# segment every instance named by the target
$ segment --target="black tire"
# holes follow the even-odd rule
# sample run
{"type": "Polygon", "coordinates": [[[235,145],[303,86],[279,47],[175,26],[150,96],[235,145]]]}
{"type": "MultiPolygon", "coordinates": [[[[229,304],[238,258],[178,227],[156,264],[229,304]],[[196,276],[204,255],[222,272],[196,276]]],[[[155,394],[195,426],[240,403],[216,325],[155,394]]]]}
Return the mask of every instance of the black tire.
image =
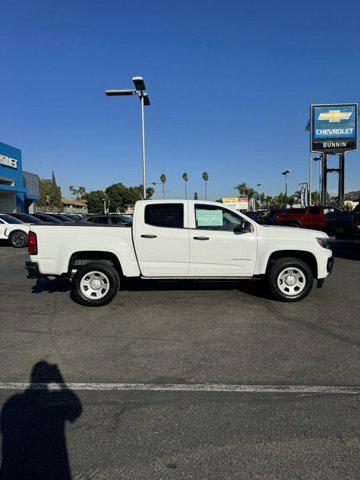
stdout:
{"type": "MultiPolygon", "coordinates": [[[[80,304],[88,306],[101,306],[110,303],[118,292],[120,285],[120,278],[116,269],[110,264],[103,262],[92,262],[86,264],[78,269],[75,274],[72,281],[72,296],[80,304]],[[108,287],[107,293],[100,298],[91,298],[92,293],[90,289],[87,295],[83,292],[85,287],[81,285],[82,279],[86,280],[86,276],[92,272],[99,272],[98,277],[106,276],[106,281],[103,287],[105,291],[108,287]]],[[[101,286],[99,290],[99,295],[102,295],[101,286]]]]}
{"type": "MultiPolygon", "coordinates": [[[[309,266],[304,262],[296,258],[289,257],[276,260],[271,264],[267,276],[267,280],[268,286],[273,297],[276,299],[287,302],[295,302],[303,299],[310,294],[313,284],[313,274],[309,266]],[[282,272],[286,275],[286,269],[289,269],[294,268],[301,272],[303,280],[301,283],[299,280],[298,285],[288,287],[285,283],[282,289],[286,289],[290,292],[288,294],[279,288],[278,281],[282,282],[279,278],[282,272]],[[293,292],[299,287],[299,294],[293,292]]],[[[291,274],[290,270],[289,274],[291,274]]]]}
{"type": "Polygon", "coordinates": [[[19,230],[18,230],[11,232],[11,233],[9,237],[9,241],[13,248],[25,248],[27,245],[27,241],[28,237],[26,232],[19,230]]]}

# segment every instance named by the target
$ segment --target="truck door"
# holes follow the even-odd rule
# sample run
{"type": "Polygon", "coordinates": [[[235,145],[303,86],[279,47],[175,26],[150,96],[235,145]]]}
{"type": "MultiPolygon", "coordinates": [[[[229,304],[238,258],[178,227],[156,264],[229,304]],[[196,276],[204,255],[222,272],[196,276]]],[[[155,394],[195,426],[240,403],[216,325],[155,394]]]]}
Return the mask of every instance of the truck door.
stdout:
{"type": "Polygon", "coordinates": [[[135,248],[137,257],[142,275],[147,276],[161,276],[165,277],[182,276],[186,276],[189,271],[189,242],[188,217],[188,207],[186,202],[154,202],[150,203],[138,202],[136,206],[133,231],[135,248]]]}
{"type": "Polygon", "coordinates": [[[307,217],[306,228],[308,228],[318,230],[323,230],[325,227],[325,218],[323,214],[323,208],[320,206],[312,206],[308,208],[308,213],[307,217]]]}
{"type": "Polygon", "coordinates": [[[257,235],[256,228],[242,216],[228,209],[209,204],[193,203],[191,207],[190,222],[195,226],[190,231],[190,276],[222,277],[235,277],[250,276],[254,274],[257,251],[257,235]],[[242,224],[249,227],[251,231],[241,230],[242,224]]]}

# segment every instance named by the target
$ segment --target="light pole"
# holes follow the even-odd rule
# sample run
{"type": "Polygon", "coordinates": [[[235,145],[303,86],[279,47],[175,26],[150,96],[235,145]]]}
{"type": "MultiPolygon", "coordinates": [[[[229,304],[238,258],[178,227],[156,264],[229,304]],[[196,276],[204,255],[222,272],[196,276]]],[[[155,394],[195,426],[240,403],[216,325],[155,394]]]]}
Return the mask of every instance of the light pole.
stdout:
{"type": "Polygon", "coordinates": [[[143,180],[143,199],[146,199],[146,162],[145,139],[145,127],[144,106],[149,106],[150,102],[149,97],[147,93],[144,81],[142,77],[137,76],[132,78],[133,84],[134,82],[135,89],[109,90],[105,90],[106,95],[111,96],[123,96],[136,95],[139,97],[141,106],[141,116],[142,138],[142,158],[143,180]]]}
{"type": "Polygon", "coordinates": [[[321,205],[321,179],[322,161],[322,155],[318,155],[320,156],[313,158],[314,161],[319,161],[319,185],[318,200],[318,204],[321,205]]]}
{"type": "Polygon", "coordinates": [[[260,207],[262,207],[262,203],[260,197],[261,188],[263,185],[263,183],[259,183],[257,184],[258,190],[258,202],[260,207]]]}
{"type": "Polygon", "coordinates": [[[282,174],[285,178],[285,197],[286,207],[287,205],[287,190],[288,192],[287,185],[287,180],[288,174],[292,173],[288,170],[287,170],[283,172],[282,173],[282,174]]]}

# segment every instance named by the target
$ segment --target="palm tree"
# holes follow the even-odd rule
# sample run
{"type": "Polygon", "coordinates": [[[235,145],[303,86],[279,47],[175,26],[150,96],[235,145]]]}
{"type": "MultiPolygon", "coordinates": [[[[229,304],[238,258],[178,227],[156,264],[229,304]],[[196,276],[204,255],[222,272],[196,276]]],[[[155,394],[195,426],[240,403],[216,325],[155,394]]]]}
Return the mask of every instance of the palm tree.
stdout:
{"type": "Polygon", "coordinates": [[[167,179],[165,174],[161,174],[160,179],[161,183],[162,181],[163,199],[165,198],[165,184],[167,179]]]}
{"type": "Polygon", "coordinates": [[[182,176],[183,179],[185,183],[185,197],[187,200],[187,184],[189,177],[187,173],[185,171],[182,176]]]}
{"type": "Polygon", "coordinates": [[[254,195],[255,191],[253,188],[249,187],[247,183],[245,182],[233,187],[237,190],[238,190],[240,197],[241,195],[245,195],[249,198],[252,198],[254,195]]]}
{"type": "Polygon", "coordinates": [[[207,172],[205,172],[207,171],[203,172],[202,177],[204,181],[205,191],[205,201],[207,198],[207,182],[209,178],[209,176],[207,172]]]}

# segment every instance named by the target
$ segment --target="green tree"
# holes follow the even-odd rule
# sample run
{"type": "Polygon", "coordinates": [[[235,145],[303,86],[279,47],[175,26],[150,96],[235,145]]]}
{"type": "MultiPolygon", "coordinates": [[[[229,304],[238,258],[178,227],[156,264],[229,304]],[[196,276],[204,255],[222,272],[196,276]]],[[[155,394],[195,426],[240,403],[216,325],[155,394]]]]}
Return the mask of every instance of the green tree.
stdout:
{"type": "Polygon", "coordinates": [[[70,195],[74,198],[77,199],[84,199],[86,194],[86,188],[82,186],[80,186],[77,188],[73,186],[69,186],[70,195]]]}
{"type": "Polygon", "coordinates": [[[61,189],[57,186],[54,172],[52,172],[52,179],[40,179],[40,199],[36,202],[36,206],[41,208],[42,210],[55,211],[62,211],[61,193],[61,189]]]}
{"type": "Polygon", "coordinates": [[[164,200],[165,197],[165,184],[167,180],[166,176],[165,174],[161,174],[160,176],[160,180],[162,184],[162,194],[164,200]]]}
{"type": "Polygon", "coordinates": [[[187,183],[189,179],[188,173],[184,172],[182,176],[183,180],[184,180],[185,190],[185,199],[187,199],[187,183]]]}
{"type": "MultiPolygon", "coordinates": [[[[105,192],[108,196],[110,202],[109,207],[111,212],[124,211],[127,205],[133,205],[137,201],[142,199],[142,195],[143,189],[142,185],[136,186],[127,187],[121,183],[116,183],[106,188],[105,192]]],[[[146,198],[148,199],[152,197],[154,193],[154,189],[150,187],[146,189],[146,198]]]]}
{"type": "Polygon", "coordinates": [[[255,191],[253,188],[249,187],[247,183],[245,182],[233,187],[237,190],[238,190],[240,196],[248,196],[246,197],[251,198],[254,196],[255,192],[255,191]]]}
{"type": "Polygon", "coordinates": [[[108,197],[105,192],[104,192],[100,190],[95,190],[97,191],[92,191],[88,193],[83,197],[87,201],[89,214],[90,213],[102,213],[104,210],[104,201],[106,202],[108,201],[108,197]]]}
{"type": "Polygon", "coordinates": [[[205,170],[202,175],[202,179],[204,180],[205,194],[205,201],[207,198],[207,184],[209,177],[208,173],[205,170]]]}

